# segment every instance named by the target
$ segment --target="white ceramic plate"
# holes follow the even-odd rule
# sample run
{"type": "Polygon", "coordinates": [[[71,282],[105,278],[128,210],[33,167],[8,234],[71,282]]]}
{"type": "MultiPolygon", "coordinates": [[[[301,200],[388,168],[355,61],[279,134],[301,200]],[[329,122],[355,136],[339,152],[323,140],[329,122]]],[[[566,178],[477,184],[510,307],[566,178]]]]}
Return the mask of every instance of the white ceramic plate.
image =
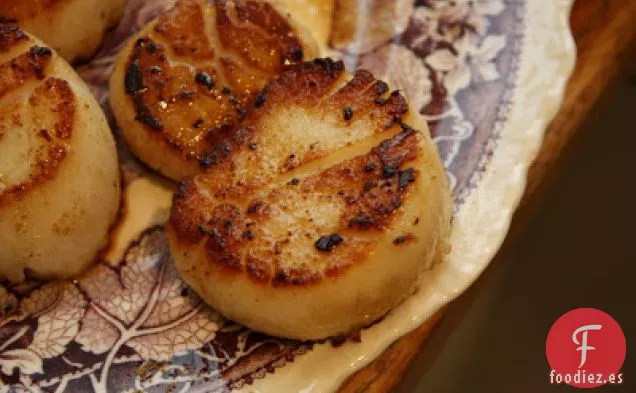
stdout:
{"type": "MultiPolygon", "coordinates": [[[[359,0],[354,17],[359,28],[351,40],[336,39],[342,21],[338,12],[348,0],[274,0],[293,6],[295,16],[316,33],[325,55],[343,58],[351,69],[362,65],[383,76],[391,85],[403,89],[428,120],[454,186],[455,214],[451,239],[452,251],[445,264],[426,275],[420,290],[381,321],[361,333],[361,342],[348,342],[336,347],[329,342],[305,343],[270,338],[224,321],[181,283],[171,262],[160,224],[166,219],[173,185],[144,170],[120,147],[126,170],[125,216],[102,263],[74,282],[33,283],[0,286],[0,392],[225,392],[233,389],[246,392],[335,392],[344,380],[372,360],[397,339],[423,323],[441,307],[463,292],[483,271],[502,242],[525,185],[526,172],[541,143],[543,132],[561,104],[564,87],[574,65],[575,49],[568,24],[571,0],[359,0]],[[372,30],[381,19],[393,26],[388,32],[372,30]]],[[[122,23],[106,38],[103,50],[91,63],[78,69],[103,104],[107,102],[107,82],[116,49],[133,30],[152,18],[172,1],[130,0],[122,23]]]]}

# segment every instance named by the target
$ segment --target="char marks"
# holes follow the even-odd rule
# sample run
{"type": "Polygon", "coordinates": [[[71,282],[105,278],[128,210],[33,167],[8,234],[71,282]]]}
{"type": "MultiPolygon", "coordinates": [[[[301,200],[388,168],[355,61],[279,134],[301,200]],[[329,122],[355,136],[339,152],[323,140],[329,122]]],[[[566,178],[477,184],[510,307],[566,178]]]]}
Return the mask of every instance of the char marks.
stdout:
{"type": "Polygon", "coordinates": [[[227,198],[231,195],[238,196],[253,187],[260,187],[279,175],[289,173],[303,166],[323,159],[332,152],[375,135],[386,133],[393,135],[399,131],[402,117],[408,114],[408,104],[402,95],[397,92],[387,94],[386,83],[376,80],[368,71],[360,70],[349,80],[342,62],[329,59],[317,59],[290,68],[271,81],[258,96],[263,98],[255,103],[237,128],[228,133],[218,132],[208,139],[210,146],[202,160],[205,170],[215,172],[220,184],[210,184],[210,192],[218,198],[227,198]],[[342,114],[345,108],[356,114],[355,118],[345,119],[342,114]],[[385,100],[382,104],[375,103],[379,99],[385,100]]]}
{"type": "Polygon", "coordinates": [[[2,19],[0,16],[0,53],[7,51],[16,45],[23,41],[28,41],[28,37],[20,30],[18,26],[13,23],[16,21],[9,19],[2,19]]]}
{"type": "Polygon", "coordinates": [[[20,199],[38,185],[54,177],[59,166],[67,155],[69,141],[72,135],[75,112],[75,97],[68,83],[64,80],[48,76],[52,60],[52,52],[49,48],[37,45],[14,23],[0,23],[0,54],[23,44],[26,51],[18,54],[0,64],[0,134],[13,133],[0,142],[12,145],[15,141],[16,128],[30,128],[24,132],[30,133],[33,141],[29,148],[25,150],[28,169],[24,175],[5,173],[5,179],[0,185],[0,205],[8,203],[11,199],[20,199]],[[21,94],[23,89],[26,100],[5,100],[13,94],[21,94]]]}
{"type": "Polygon", "coordinates": [[[0,99],[10,93],[19,89],[29,82],[45,79],[46,69],[51,61],[52,52],[47,48],[34,45],[27,51],[0,65],[0,99]]]}
{"type": "Polygon", "coordinates": [[[207,260],[218,265],[229,274],[246,274],[256,282],[276,286],[300,286],[318,283],[326,276],[333,277],[343,273],[357,261],[363,261],[385,230],[396,218],[396,213],[419,173],[408,166],[420,153],[420,134],[413,131],[405,131],[379,145],[366,155],[359,156],[318,173],[304,177],[296,187],[288,182],[265,190],[258,190],[235,202],[211,199],[204,185],[206,175],[199,175],[196,179],[183,181],[174,197],[170,224],[180,243],[195,244],[203,241],[207,260]],[[388,176],[382,173],[382,168],[387,165],[397,169],[394,175],[388,176]],[[409,181],[403,187],[399,181],[402,173],[409,173],[409,181]],[[370,171],[366,170],[371,162],[377,169],[370,171]],[[327,213],[317,204],[327,207],[327,213]],[[305,261],[296,265],[295,260],[305,261]],[[299,253],[302,248],[309,251],[299,253]]]}
{"type": "Polygon", "coordinates": [[[32,128],[31,132],[37,137],[37,148],[29,158],[30,166],[28,177],[16,184],[11,184],[5,189],[0,192],[0,206],[14,199],[20,199],[40,184],[54,178],[57,170],[69,151],[68,143],[72,135],[75,112],[75,97],[67,81],[55,78],[48,78],[43,85],[36,88],[30,96],[24,109],[20,108],[12,108],[12,113],[7,113],[0,107],[0,129],[13,126],[20,126],[24,123],[33,124],[41,123],[35,118],[45,119],[50,128],[32,128]]]}
{"type": "Polygon", "coordinates": [[[32,0],[28,1],[20,0],[2,0],[0,3],[0,23],[3,19],[6,21],[20,22],[20,20],[25,19],[32,18],[65,2],[68,0],[32,0]]]}
{"type": "Polygon", "coordinates": [[[260,95],[267,98],[259,100],[234,132],[216,140],[206,158],[210,161],[207,170],[194,178],[183,181],[174,197],[170,225],[179,242],[185,245],[202,244],[207,261],[218,266],[227,274],[245,274],[256,283],[277,287],[314,285],[329,277],[340,276],[358,261],[364,261],[397,217],[400,207],[421,174],[414,168],[422,154],[422,135],[401,121],[409,113],[405,99],[397,92],[389,93],[385,85],[366,71],[359,71],[349,81],[342,62],[320,59],[290,68],[269,83],[260,95]],[[355,115],[348,119],[343,118],[343,108],[349,108],[355,115]],[[339,154],[339,162],[331,163],[332,157],[339,154]],[[352,145],[368,146],[350,150],[352,145]]]}
{"type": "Polygon", "coordinates": [[[153,26],[140,36],[126,62],[124,88],[135,110],[135,120],[142,125],[150,138],[162,140],[184,166],[189,161],[199,162],[202,170],[211,165],[210,154],[216,141],[225,138],[236,127],[259,92],[269,79],[287,67],[303,60],[303,46],[290,24],[267,3],[254,0],[215,1],[211,3],[201,0],[179,0],[173,9],[164,12],[153,26]]]}

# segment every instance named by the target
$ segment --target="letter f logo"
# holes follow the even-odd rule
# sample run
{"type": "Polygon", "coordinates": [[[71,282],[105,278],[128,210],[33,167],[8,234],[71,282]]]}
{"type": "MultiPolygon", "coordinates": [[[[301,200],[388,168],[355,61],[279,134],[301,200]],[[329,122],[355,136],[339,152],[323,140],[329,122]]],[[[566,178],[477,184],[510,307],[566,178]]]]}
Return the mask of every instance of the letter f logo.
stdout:
{"type": "Polygon", "coordinates": [[[572,336],[572,339],[575,344],[580,345],[576,350],[581,352],[581,362],[578,368],[580,369],[586,362],[586,355],[588,350],[595,350],[595,348],[587,345],[588,341],[588,330],[599,330],[603,327],[600,325],[586,325],[582,326],[575,330],[572,336]],[[577,335],[582,332],[582,339],[580,343],[578,340],[577,335]]]}

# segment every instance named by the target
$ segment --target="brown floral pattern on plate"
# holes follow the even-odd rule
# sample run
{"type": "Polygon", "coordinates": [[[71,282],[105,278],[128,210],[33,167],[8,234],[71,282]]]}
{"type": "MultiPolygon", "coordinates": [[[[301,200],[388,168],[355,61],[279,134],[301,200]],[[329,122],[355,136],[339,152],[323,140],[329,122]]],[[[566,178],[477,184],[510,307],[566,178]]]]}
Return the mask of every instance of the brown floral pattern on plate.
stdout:
{"type": "Polygon", "coordinates": [[[77,280],[15,285],[5,284],[0,295],[3,305],[3,318],[0,324],[0,383],[21,385],[26,391],[110,392],[161,391],[183,391],[215,380],[220,392],[231,386],[238,386],[275,369],[310,349],[312,344],[271,338],[251,331],[224,319],[206,306],[179,278],[168,250],[163,228],[152,228],[145,232],[127,251],[120,265],[115,268],[104,265],[97,266],[77,280]]]}

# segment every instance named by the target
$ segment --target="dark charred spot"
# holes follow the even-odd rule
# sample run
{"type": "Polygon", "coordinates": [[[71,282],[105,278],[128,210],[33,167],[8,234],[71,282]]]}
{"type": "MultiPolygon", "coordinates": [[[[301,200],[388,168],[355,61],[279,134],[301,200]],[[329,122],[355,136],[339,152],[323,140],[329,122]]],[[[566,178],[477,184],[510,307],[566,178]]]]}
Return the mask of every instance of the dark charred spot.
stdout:
{"type": "Polygon", "coordinates": [[[384,94],[389,91],[389,87],[387,83],[383,81],[377,81],[374,85],[374,90],[375,90],[377,94],[381,95],[384,94]]]}
{"type": "Polygon", "coordinates": [[[186,286],[186,288],[182,288],[182,289],[180,293],[182,297],[184,297],[188,296],[189,292],[189,290],[186,286]]]}
{"type": "Polygon", "coordinates": [[[151,73],[154,74],[158,74],[162,73],[162,69],[160,67],[156,66],[152,66],[151,69],[151,73]]]}
{"type": "Polygon", "coordinates": [[[186,91],[180,91],[178,95],[179,99],[186,101],[190,101],[194,96],[195,93],[194,92],[186,91]]]}
{"type": "Polygon", "coordinates": [[[286,281],[288,277],[288,274],[284,271],[279,271],[275,274],[274,279],[274,281],[279,282],[281,283],[286,281]]]}
{"type": "MultiPolygon", "coordinates": [[[[218,126],[218,130],[222,132],[226,132],[230,130],[233,126],[230,124],[226,122],[223,122],[219,128],[218,126]]],[[[208,133],[213,132],[213,130],[209,128],[208,133]]]]}
{"type": "Polygon", "coordinates": [[[204,86],[209,90],[213,88],[214,84],[212,78],[208,73],[203,71],[200,71],[196,74],[195,79],[196,83],[197,83],[204,86]]]}
{"type": "Polygon", "coordinates": [[[41,136],[48,142],[51,142],[52,139],[49,133],[46,129],[42,129],[39,131],[41,136]]]}
{"type": "Polygon", "coordinates": [[[346,121],[352,120],[351,119],[353,115],[353,111],[351,107],[348,106],[343,109],[343,116],[346,121]]]}
{"type": "Polygon", "coordinates": [[[382,105],[382,106],[387,104],[388,100],[384,98],[378,98],[374,100],[374,103],[377,105],[382,105]]]}
{"type": "Polygon", "coordinates": [[[230,219],[226,219],[223,224],[225,229],[230,229],[233,225],[233,221],[230,219]]]}
{"type": "Polygon", "coordinates": [[[394,176],[397,172],[397,171],[393,165],[384,165],[382,169],[382,176],[386,178],[394,176]]]}
{"type": "Polygon", "coordinates": [[[224,86],[221,90],[221,93],[225,95],[231,94],[232,92],[232,91],[228,86],[224,86]]]}
{"type": "Polygon", "coordinates": [[[408,235],[399,236],[394,239],[393,242],[394,245],[400,245],[415,239],[415,236],[412,234],[406,234],[408,235]]]}
{"type": "Polygon", "coordinates": [[[367,181],[364,185],[364,191],[367,192],[371,190],[375,185],[376,183],[373,181],[367,181]]]}
{"type": "Polygon", "coordinates": [[[369,163],[364,166],[364,171],[368,173],[371,172],[375,171],[377,169],[377,165],[374,163],[369,163]]]}
{"type": "Polygon", "coordinates": [[[134,60],[130,65],[126,71],[124,81],[124,85],[126,93],[129,94],[134,93],[144,88],[142,76],[137,60],[134,60]]]}
{"type": "Polygon", "coordinates": [[[199,163],[201,168],[206,169],[214,165],[216,165],[217,161],[212,157],[208,155],[207,155],[202,158],[201,159],[199,163]]]}
{"type": "Polygon", "coordinates": [[[269,273],[267,268],[265,264],[261,261],[254,258],[248,257],[248,261],[246,265],[247,271],[250,276],[257,281],[262,282],[266,282],[269,278],[269,273]]]}
{"type": "Polygon", "coordinates": [[[229,98],[229,102],[233,105],[235,106],[240,104],[240,102],[236,96],[233,95],[229,98]]]}
{"type": "Polygon", "coordinates": [[[201,128],[199,127],[203,124],[204,120],[200,118],[198,119],[194,122],[192,126],[195,128],[201,128]]]}
{"type": "Polygon", "coordinates": [[[413,129],[408,124],[404,123],[400,123],[400,126],[404,132],[413,132],[413,129]]]}
{"type": "Polygon", "coordinates": [[[332,346],[332,347],[336,348],[340,347],[345,343],[347,342],[347,337],[345,336],[338,336],[334,337],[331,337],[330,340],[329,340],[332,346]]]}
{"type": "Polygon", "coordinates": [[[375,222],[374,218],[370,215],[363,212],[360,212],[357,216],[350,219],[348,223],[349,227],[360,229],[368,229],[374,226],[375,222]]]}
{"type": "Polygon", "coordinates": [[[265,206],[265,202],[261,201],[256,200],[258,201],[254,201],[248,206],[247,211],[247,213],[250,214],[260,213],[265,206]]]}
{"type": "Polygon", "coordinates": [[[297,186],[300,182],[301,181],[297,178],[294,178],[290,180],[289,184],[294,185],[292,186],[297,186]]]}
{"type": "Polygon", "coordinates": [[[295,46],[291,49],[289,58],[293,61],[298,62],[302,61],[304,55],[303,51],[301,47],[297,45],[298,46],[295,46]]]}
{"type": "Polygon", "coordinates": [[[266,100],[266,95],[263,93],[259,93],[254,102],[254,106],[257,108],[261,107],[265,102],[266,100]]]}
{"type": "Polygon", "coordinates": [[[208,228],[203,225],[200,226],[200,231],[209,237],[211,242],[209,242],[217,251],[225,249],[226,245],[224,241],[221,233],[215,228],[208,228]]]}
{"type": "Polygon", "coordinates": [[[414,221],[413,224],[414,225],[418,225],[420,220],[418,216],[414,221]]]}
{"type": "Polygon", "coordinates": [[[322,236],[315,242],[315,248],[320,251],[325,252],[330,252],[337,246],[341,244],[344,240],[340,234],[334,233],[334,234],[322,236]]]}
{"type": "Polygon", "coordinates": [[[242,237],[245,239],[252,240],[253,238],[253,232],[250,230],[248,229],[244,231],[243,230],[242,237]]]}
{"type": "Polygon", "coordinates": [[[159,49],[157,45],[154,42],[150,41],[146,44],[146,46],[145,47],[148,53],[153,54],[159,49]]]}
{"type": "MultiPolygon", "coordinates": [[[[37,46],[30,47],[29,54],[30,58],[29,65],[39,79],[43,79],[45,75],[44,72],[44,68],[46,64],[42,60],[46,59],[47,60],[51,58],[52,54],[51,50],[49,48],[37,46]]],[[[12,61],[12,66],[14,64],[12,61]]]]}
{"type": "Polygon", "coordinates": [[[255,143],[253,143],[249,145],[249,148],[252,150],[256,150],[257,148],[257,144],[255,143]]]}
{"type": "Polygon", "coordinates": [[[399,172],[398,178],[399,180],[399,189],[402,190],[406,188],[408,184],[414,182],[415,180],[415,175],[414,170],[413,168],[409,168],[407,169],[399,172]]]}
{"type": "Polygon", "coordinates": [[[140,112],[142,113],[137,113],[135,119],[147,125],[154,130],[161,130],[164,128],[163,127],[159,119],[149,114],[150,113],[140,112]]]}
{"type": "Polygon", "coordinates": [[[52,50],[46,47],[36,46],[34,46],[30,48],[29,53],[32,58],[41,57],[47,57],[52,55],[52,50]]]}

